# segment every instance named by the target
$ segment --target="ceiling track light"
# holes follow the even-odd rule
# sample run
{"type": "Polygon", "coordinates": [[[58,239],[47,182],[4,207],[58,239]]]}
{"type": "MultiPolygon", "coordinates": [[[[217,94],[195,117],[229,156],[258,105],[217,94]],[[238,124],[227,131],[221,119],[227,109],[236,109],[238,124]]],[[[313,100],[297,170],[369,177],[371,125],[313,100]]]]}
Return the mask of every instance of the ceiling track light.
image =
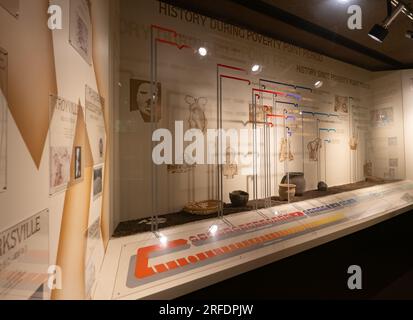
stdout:
{"type": "Polygon", "coordinates": [[[409,19],[413,21],[413,10],[410,6],[409,8],[409,4],[401,2],[402,1],[395,0],[391,0],[391,4],[395,7],[397,7],[401,4],[405,5],[404,6],[404,10],[403,8],[402,13],[406,15],[409,19]]]}
{"type": "MultiPolygon", "coordinates": [[[[389,28],[390,26],[399,15],[406,8],[404,4],[400,2],[399,3],[395,10],[389,14],[387,18],[384,20],[382,24],[375,24],[369,33],[369,36],[373,39],[381,43],[384,41],[387,36],[389,32],[389,28]]],[[[391,1],[395,1],[397,0],[393,0],[391,1]]]]}

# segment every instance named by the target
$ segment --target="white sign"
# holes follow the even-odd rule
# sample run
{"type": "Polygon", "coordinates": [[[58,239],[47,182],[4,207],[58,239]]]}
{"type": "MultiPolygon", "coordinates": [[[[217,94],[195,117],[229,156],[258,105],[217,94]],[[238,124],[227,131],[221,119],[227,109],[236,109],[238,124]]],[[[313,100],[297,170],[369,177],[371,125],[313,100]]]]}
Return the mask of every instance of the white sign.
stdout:
{"type": "Polygon", "coordinates": [[[86,123],[93,159],[95,165],[104,163],[106,148],[106,134],[104,118],[104,99],[94,90],[88,86],[86,86],[86,123]]]}
{"type": "Polygon", "coordinates": [[[86,233],[87,249],[86,253],[85,266],[85,290],[86,298],[91,299],[97,283],[97,275],[99,271],[103,261],[104,257],[104,249],[102,237],[101,233],[101,229],[100,218],[98,218],[89,228],[86,233]]]}
{"type": "Polygon", "coordinates": [[[47,209],[20,223],[0,233],[0,300],[9,299],[43,299],[47,285],[49,261],[49,212],[47,209]]]}
{"type": "Polygon", "coordinates": [[[55,96],[51,96],[51,102],[50,100],[51,110],[50,137],[50,194],[52,195],[67,188],[67,186],[70,181],[70,169],[77,121],[78,107],[76,104],[55,96]]]}

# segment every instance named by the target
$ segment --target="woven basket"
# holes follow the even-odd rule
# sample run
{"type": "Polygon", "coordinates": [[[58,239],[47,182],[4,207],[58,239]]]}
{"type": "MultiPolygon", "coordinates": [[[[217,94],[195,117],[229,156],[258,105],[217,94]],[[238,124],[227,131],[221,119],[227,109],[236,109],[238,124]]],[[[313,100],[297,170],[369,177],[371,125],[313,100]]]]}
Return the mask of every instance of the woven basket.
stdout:
{"type": "Polygon", "coordinates": [[[218,212],[219,208],[220,201],[214,200],[206,200],[208,201],[195,202],[191,203],[184,207],[183,211],[191,214],[198,215],[209,215],[218,212]]]}

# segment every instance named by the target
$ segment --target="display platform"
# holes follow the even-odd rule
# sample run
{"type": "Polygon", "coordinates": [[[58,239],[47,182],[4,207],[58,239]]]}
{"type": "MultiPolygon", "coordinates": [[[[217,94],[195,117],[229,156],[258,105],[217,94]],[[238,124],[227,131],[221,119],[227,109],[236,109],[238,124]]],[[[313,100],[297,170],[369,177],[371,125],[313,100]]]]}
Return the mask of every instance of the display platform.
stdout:
{"type": "Polygon", "coordinates": [[[206,220],[163,230],[163,239],[149,233],[110,240],[94,296],[95,299],[171,299],[183,295],[303,251],[365,228],[413,209],[413,181],[403,181],[310,200],[262,210],[246,212],[232,215],[225,220],[206,220]],[[215,224],[218,228],[215,233],[212,228],[215,224]]]}

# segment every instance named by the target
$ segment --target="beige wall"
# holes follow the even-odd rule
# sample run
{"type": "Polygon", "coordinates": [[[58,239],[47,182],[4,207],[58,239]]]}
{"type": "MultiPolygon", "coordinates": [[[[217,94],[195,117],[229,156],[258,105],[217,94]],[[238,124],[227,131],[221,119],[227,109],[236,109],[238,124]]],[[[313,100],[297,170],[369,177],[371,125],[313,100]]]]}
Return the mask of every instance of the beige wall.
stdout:
{"type": "Polygon", "coordinates": [[[10,97],[9,102],[8,135],[8,190],[0,195],[0,231],[8,228],[46,208],[50,209],[49,248],[49,261],[51,265],[58,263],[65,270],[63,276],[63,289],[54,297],[61,298],[84,298],[82,278],[84,280],[85,239],[84,234],[91,222],[91,217],[102,216],[102,231],[105,241],[109,236],[109,169],[105,173],[105,186],[103,198],[96,201],[91,200],[91,174],[93,163],[85,149],[86,164],[84,181],[64,191],[49,197],[49,143],[47,137],[48,132],[49,94],[56,94],[63,98],[81,105],[84,113],[85,99],[85,85],[89,85],[103,96],[106,102],[105,116],[107,124],[107,131],[110,132],[110,116],[111,100],[109,70],[109,0],[92,0],[94,63],[89,66],[69,43],[69,0],[55,0],[50,2],[61,6],[63,11],[63,29],[52,32],[47,28],[47,11],[49,0],[20,0],[20,18],[16,19],[10,16],[4,9],[0,7],[0,46],[9,51],[9,85],[21,96],[31,97],[31,103],[10,97]],[[32,138],[38,136],[45,127],[44,146],[39,147],[32,138]],[[55,84],[47,86],[46,80],[55,84]],[[46,126],[38,125],[44,121],[46,126]]]}

